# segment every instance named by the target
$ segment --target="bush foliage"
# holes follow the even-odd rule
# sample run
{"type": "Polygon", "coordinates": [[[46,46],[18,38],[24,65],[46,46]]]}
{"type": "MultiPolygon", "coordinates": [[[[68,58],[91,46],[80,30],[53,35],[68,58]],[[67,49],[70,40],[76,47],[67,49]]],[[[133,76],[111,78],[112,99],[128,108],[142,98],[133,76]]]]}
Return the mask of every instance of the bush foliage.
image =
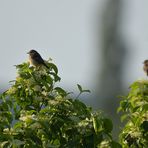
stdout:
{"type": "MultiPolygon", "coordinates": [[[[9,90],[3,93],[0,98],[0,147],[3,148],[70,148],[91,148],[95,147],[104,148],[115,148],[122,147],[116,142],[112,140],[111,132],[113,127],[112,123],[110,119],[104,117],[101,112],[95,112],[89,107],[88,107],[78,99],[81,93],[85,92],[89,92],[89,90],[83,90],[79,84],[78,88],[80,92],[78,96],[73,100],[70,94],[62,88],[58,86],[58,82],[60,81],[60,77],[58,75],[58,70],[55,64],[47,62],[49,69],[42,67],[37,68],[29,66],[29,63],[24,63],[16,66],[18,74],[15,81],[11,81],[12,85],[9,90]]],[[[142,122],[141,126],[141,131],[145,128],[146,122],[144,113],[140,111],[141,115],[142,113],[140,122],[142,122]]],[[[140,143],[145,143],[144,138],[140,143]]],[[[146,106],[143,106],[142,110],[145,110],[146,106]]],[[[140,104],[140,108],[142,107],[140,104]]]]}
{"type": "Polygon", "coordinates": [[[133,83],[130,87],[130,91],[127,97],[123,97],[123,99],[120,103],[120,107],[119,107],[118,111],[123,111],[124,114],[123,115],[120,119],[125,120],[125,118],[127,122],[120,135],[120,141],[123,147],[124,148],[147,148],[148,146],[148,81],[146,80],[140,80],[142,81],[137,81],[133,83]]]}

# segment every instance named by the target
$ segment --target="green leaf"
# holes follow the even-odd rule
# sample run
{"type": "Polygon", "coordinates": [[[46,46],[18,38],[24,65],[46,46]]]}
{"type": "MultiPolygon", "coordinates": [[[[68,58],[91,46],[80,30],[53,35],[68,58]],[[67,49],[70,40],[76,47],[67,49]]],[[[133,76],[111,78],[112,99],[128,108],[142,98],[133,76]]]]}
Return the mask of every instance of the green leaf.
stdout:
{"type": "Polygon", "coordinates": [[[91,93],[91,91],[89,90],[83,90],[83,92],[86,92],[91,93]]]}
{"type": "Polygon", "coordinates": [[[118,114],[121,110],[122,112],[122,107],[118,107],[117,112],[118,114]]]}
{"type": "Polygon", "coordinates": [[[111,120],[106,118],[104,119],[103,120],[104,129],[109,133],[113,130],[113,125],[111,120]]]}
{"type": "Polygon", "coordinates": [[[82,86],[78,84],[77,83],[78,90],[79,88],[80,93],[86,92],[91,93],[91,91],[89,90],[84,90],[86,89],[83,90],[82,86]]]}
{"type": "Polygon", "coordinates": [[[53,69],[55,73],[58,74],[58,69],[56,65],[52,63],[49,63],[48,65],[51,69],[52,71],[53,69]]]}
{"type": "Polygon", "coordinates": [[[0,146],[1,148],[5,148],[9,146],[9,141],[2,141],[4,142],[0,142],[0,146]]]}
{"type": "Polygon", "coordinates": [[[125,114],[121,116],[121,122],[122,122],[130,116],[127,114],[125,114]]]}
{"type": "Polygon", "coordinates": [[[53,80],[50,76],[46,76],[46,80],[48,83],[52,85],[53,84],[53,80]]]}
{"type": "Polygon", "coordinates": [[[53,72],[49,72],[49,74],[53,76],[55,81],[56,82],[61,80],[61,79],[57,74],[53,72]]]}
{"type": "Polygon", "coordinates": [[[145,133],[148,132],[148,121],[144,121],[141,125],[141,126],[144,130],[145,133]]]}
{"type": "Polygon", "coordinates": [[[98,134],[102,129],[102,127],[100,121],[95,117],[91,118],[93,119],[93,126],[96,134],[98,134]]]}
{"type": "Polygon", "coordinates": [[[121,105],[122,110],[126,111],[128,109],[129,105],[129,101],[128,100],[124,100],[120,102],[120,107],[121,105]]]}
{"type": "Polygon", "coordinates": [[[142,107],[142,109],[144,112],[148,111],[148,104],[144,104],[142,107]]]}
{"type": "Polygon", "coordinates": [[[82,92],[83,91],[81,85],[77,84],[77,86],[80,92],[82,92]]]}
{"type": "Polygon", "coordinates": [[[19,121],[14,124],[14,129],[19,129],[23,127],[23,122],[21,121],[19,121]]]}
{"type": "Polygon", "coordinates": [[[67,92],[63,89],[61,87],[57,87],[53,89],[56,90],[60,96],[61,95],[63,97],[67,96],[67,92]]]}

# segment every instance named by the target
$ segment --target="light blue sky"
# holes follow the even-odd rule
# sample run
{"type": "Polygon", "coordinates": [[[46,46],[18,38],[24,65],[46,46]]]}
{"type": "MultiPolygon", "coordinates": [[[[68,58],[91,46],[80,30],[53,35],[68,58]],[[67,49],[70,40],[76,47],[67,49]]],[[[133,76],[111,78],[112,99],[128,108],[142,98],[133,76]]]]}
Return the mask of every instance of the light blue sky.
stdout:
{"type": "MultiPolygon", "coordinates": [[[[78,83],[79,83],[88,88],[92,89],[95,85],[97,73],[96,69],[101,66],[97,63],[101,63],[101,53],[99,53],[101,46],[101,37],[95,40],[96,34],[96,29],[99,28],[99,32],[101,32],[101,17],[105,4],[109,0],[35,0],[23,0],[25,1],[15,0],[11,1],[5,0],[0,0],[0,69],[1,67],[0,76],[0,88],[8,87],[8,81],[15,78],[16,72],[14,65],[21,63],[27,60],[27,51],[33,48],[40,52],[44,59],[52,58],[59,68],[59,73],[62,78],[62,85],[66,84],[66,87],[73,88],[78,83]],[[100,47],[96,46],[100,43],[100,47]]],[[[124,0],[123,5],[123,15],[121,19],[121,32],[128,46],[129,51],[126,63],[125,72],[123,76],[125,79],[125,86],[138,78],[144,77],[142,70],[142,61],[148,57],[148,32],[147,25],[148,27],[147,11],[148,1],[146,0],[141,1],[137,0],[124,0]]]]}

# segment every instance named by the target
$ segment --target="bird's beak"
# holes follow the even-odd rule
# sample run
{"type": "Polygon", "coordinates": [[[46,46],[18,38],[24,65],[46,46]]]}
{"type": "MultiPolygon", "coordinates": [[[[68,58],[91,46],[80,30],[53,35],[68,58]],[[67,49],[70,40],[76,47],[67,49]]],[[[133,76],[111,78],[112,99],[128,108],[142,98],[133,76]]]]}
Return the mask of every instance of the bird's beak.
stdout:
{"type": "Polygon", "coordinates": [[[29,52],[26,53],[29,54],[29,52]]]}

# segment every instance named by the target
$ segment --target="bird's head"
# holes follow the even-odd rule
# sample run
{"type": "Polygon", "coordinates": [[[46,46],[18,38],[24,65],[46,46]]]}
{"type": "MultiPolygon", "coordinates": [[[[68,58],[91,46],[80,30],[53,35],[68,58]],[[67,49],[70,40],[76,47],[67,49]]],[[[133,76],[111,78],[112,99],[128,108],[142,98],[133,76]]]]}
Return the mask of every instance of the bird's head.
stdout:
{"type": "Polygon", "coordinates": [[[148,65],[148,60],[145,60],[143,63],[143,64],[148,65]]]}
{"type": "Polygon", "coordinates": [[[145,71],[146,69],[147,75],[148,77],[148,60],[146,60],[143,62],[144,66],[145,71]]]}
{"type": "Polygon", "coordinates": [[[30,50],[27,54],[31,55],[35,55],[39,53],[37,51],[32,49],[33,50],[30,50]]]}

